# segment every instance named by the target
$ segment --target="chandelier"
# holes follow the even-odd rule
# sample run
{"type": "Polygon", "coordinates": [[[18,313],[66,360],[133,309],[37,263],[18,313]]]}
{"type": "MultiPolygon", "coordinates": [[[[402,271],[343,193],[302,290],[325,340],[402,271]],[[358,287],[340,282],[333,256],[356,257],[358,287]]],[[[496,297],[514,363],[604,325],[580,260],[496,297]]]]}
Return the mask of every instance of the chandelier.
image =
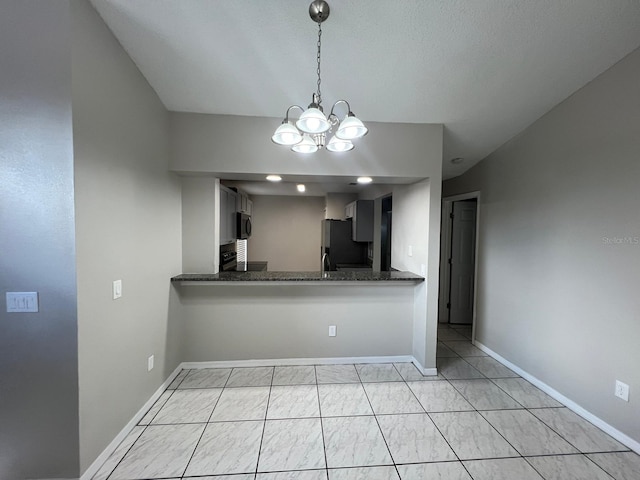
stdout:
{"type": "Polygon", "coordinates": [[[276,130],[272,137],[272,141],[277,144],[291,147],[294,152],[303,153],[313,153],[326,146],[327,150],[334,152],[341,152],[348,151],[354,148],[352,141],[365,135],[369,131],[362,122],[352,112],[349,103],[345,100],[339,100],[334,103],[328,116],[325,116],[322,105],[321,84],[321,43],[322,31],[321,24],[329,17],[330,9],[328,4],[323,0],[315,0],[310,4],[309,11],[310,18],[318,24],[317,59],[317,92],[313,94],[311,103],[306,110],[298,105],[293,105],[288,108],[283,122],[276,130]],[[347,112],[342,121],[334,111],[339,104],[345,104],[347,112]],[[289,121],[289,114],[294,109],[299,109],[302,113],[294,124],[289,121]],[[326,142],[333,129],[336,129],[335,134],[326,142]]]}

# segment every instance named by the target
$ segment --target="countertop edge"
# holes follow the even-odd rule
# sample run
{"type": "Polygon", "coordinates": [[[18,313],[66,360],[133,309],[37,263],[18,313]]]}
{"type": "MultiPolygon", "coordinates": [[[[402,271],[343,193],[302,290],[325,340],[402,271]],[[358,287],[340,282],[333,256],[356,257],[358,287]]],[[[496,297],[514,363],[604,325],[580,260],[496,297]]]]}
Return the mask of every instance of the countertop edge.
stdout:
{"type": "Polygon", "coordinates": [[[424,277],[408,272],[329,272],[323,277],[320,272],[263,272],[223,272],[216,274],[181,274],[171,278],[171,282],[185,286],[232,284],[258,284],[265,285],[300,284],[333,285],[342,284],[346,285],[383,284],[406,284],[410,283],[417,284],[425,281],[424,277]]]}
{"type": "Polygon", "coordinates": [[[215,286],[393,286],[404,287],[421,283],[424,280],[378,280],[374,281],[358,280],[334,280],[328,281],[324,280],[307,280],[303,281],[283,280],[261,281],[257,280],[235,281],[216,280],[202,281],[176,280],[171,283],[182,287],[215,286]]]}

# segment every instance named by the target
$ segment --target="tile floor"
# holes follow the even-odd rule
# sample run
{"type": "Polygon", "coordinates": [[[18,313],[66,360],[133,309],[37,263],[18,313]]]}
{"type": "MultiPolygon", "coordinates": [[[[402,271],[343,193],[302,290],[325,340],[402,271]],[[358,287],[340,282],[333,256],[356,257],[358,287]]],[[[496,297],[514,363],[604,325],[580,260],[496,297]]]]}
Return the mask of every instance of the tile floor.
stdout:
{"type": "Polygon", "coordinates": [[[640,457],[472,345],[468,327],[451,328],[439,327],[438,359],[439,377],[423,377],[412,364],[334,365],[183,370],[98,472],[93,480],[189,479],[212,480],[404,480],[432,479],[449,480],[539,480],[640,479],[640,457]]]}

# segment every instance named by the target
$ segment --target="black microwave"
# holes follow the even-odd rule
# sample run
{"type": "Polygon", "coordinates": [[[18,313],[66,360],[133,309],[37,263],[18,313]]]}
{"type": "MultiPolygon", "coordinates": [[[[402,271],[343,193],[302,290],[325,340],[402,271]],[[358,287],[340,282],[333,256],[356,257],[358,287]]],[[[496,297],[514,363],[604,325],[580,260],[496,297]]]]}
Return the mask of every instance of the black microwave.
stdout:
{"type": "Polygon", "coordinates": [[[251,222],[251,218],[249,215],[242,213],[237,213],[237,239],[248,239],[251,235],[252,227],[251,222]]]}

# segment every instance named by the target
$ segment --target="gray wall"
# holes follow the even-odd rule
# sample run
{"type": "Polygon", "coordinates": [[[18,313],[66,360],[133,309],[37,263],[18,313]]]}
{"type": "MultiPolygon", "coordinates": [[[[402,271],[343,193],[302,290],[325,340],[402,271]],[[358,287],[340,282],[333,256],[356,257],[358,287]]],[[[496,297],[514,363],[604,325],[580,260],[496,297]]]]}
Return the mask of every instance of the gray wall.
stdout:
{"type": "Polygon", "coordinates": [[[217,223],[219,196],[219,179],[211,177],[181,177],[182,191],[182,267],[184,273],[216,273],[219,262],[219,220],[217,223]]]}
{"type": "Polygon", "coordinates": [[[250,261],[269,261],[268,268],[271,271],[316,271],[320,269],[321,223],[324,217],[324,207],[325,201],[323,197],[296,196],[281,196],[253,195],[252,235],[248,242],[248,257],[250,261]]]}
{"type": "Polygon", "coordinates": [[[169,278],[181,272],[181,183],[168,172],[168,114],[154,92],[88,2],[81,0],[73,0],[72,4],[73,60],[73,114],[76,192],[79,368],[81,470],[85,470],[141,407],[182,360],[180,317],[169,312],[170,294],[169,278]],[[115,301],[111,299],[112,280],[123,280],[123,297],[115,301]],[[147,357],[155,354],[155,368],[147,373],[147,357]]]}
{"type": "MultiPolygon", "coordinates": [[[[268,134],[281,122],[275,118],[183,113],[171,113],[171,169],[177,172],[219,175],[222,179],[247,174],[260,174],[277,173],[285,175],[357,176],[368,175],[383,181],[399,177],[414,179],[419,182],[427,178],[428,202],[416,203],[410,213],[399,221],[394,217],[393,228],[402,230],[404,221],[407,230],[411,230],[416,222],[423,222],[428,225],[427,234],[419,235],[419,244],[414,245],[423,253],[409,262],[413,272],[420,274],[420,265],[425,264],[427,271],[427,282],[416,288],[413,317],[421,338],[413,352],[425,368],[435,368],[435,353],[437,324],[440,216],[440,201],[442,178],[442,144],[443,126],[439,124],[401,124],[368,122],[369,134],[359,142],[355,149],[342,155],[334,155],[325,150],[303,158],[286,149],[273,145],[268,134]]],[[[378,191],[386,193],[387,187],[378,191]]]]}
{"type": "Polygon", "coordinates": [[[388,177],[441,178],[443,126],[439,124],[411,124],[366,122],[370,133],[359,141],[354,150],[337,155],[324,150],[309,156],[302,156],[273,144],[270,137],[282,120],[274,118],[225,115],[214,115],[171,112],[171,169],[180,172],[207,172],[217,174],[221,178],[230,178],[230,174],[266,174],[277,173],[282,175],[357,176],[362,175],[388,177]]]}
{"type": "Polygon", "coordinates": [[[73,157],[70,78],[71,70],[69,9],[66,1],[8,0],[0,3],[0,319],[0,478],[13,480],[48,476],[73,477],[78,475],[78,370],[74,224],[73,157]],[[5,296],[6,291],[38,291],[41,310],[37,313],[6,313],[5,296]]]}
{"type": "Polygon", "coordinates": [[[411,355],[412,320],[415,285],[313,285],[298,285],[190,286],[180,287],[181,316],[185,326],[185,361],[217,361],[260,359],[346,357],[396,355],[411,355]],[[328,337],[328,325],[337,325],[337,337],[328,337]]]}
{"type": "Polygon", "coordinates": [[[440,200],[441,182],[428,179],[411,185],[395,187],[393,191],[392,250],[392,268],[409,271],[425,277],[427,281],[417,286],[413,330],[413,352],[416,359],[425,368],[436,368],[438,278],[439,266],[438,262],[439,242],[440,200]]]}
{"type": "Polygon", "coordinates": [[[358,195],[350,193],[338,193],[328,192],[325,197],[325,213],[324,218],[328,219],[345,220],[346,218],[345,213],[345,206],[350,203],[358,199],[358,195]]]}
{"type": "Polygon", "coordinates": [[[464,175],[444,183],[445,196],[476,190],[481,190],[479,243],[478,304],[476,334],[479,341],[635,440],[640,442],[640,348],[640,297],[637,292],[640,281],[640,160],[640,50],[637,50],[562,103],[464,175]],[[626,403],[613,396],[616,378],[630,385],[630,401],[626,403]]]}

